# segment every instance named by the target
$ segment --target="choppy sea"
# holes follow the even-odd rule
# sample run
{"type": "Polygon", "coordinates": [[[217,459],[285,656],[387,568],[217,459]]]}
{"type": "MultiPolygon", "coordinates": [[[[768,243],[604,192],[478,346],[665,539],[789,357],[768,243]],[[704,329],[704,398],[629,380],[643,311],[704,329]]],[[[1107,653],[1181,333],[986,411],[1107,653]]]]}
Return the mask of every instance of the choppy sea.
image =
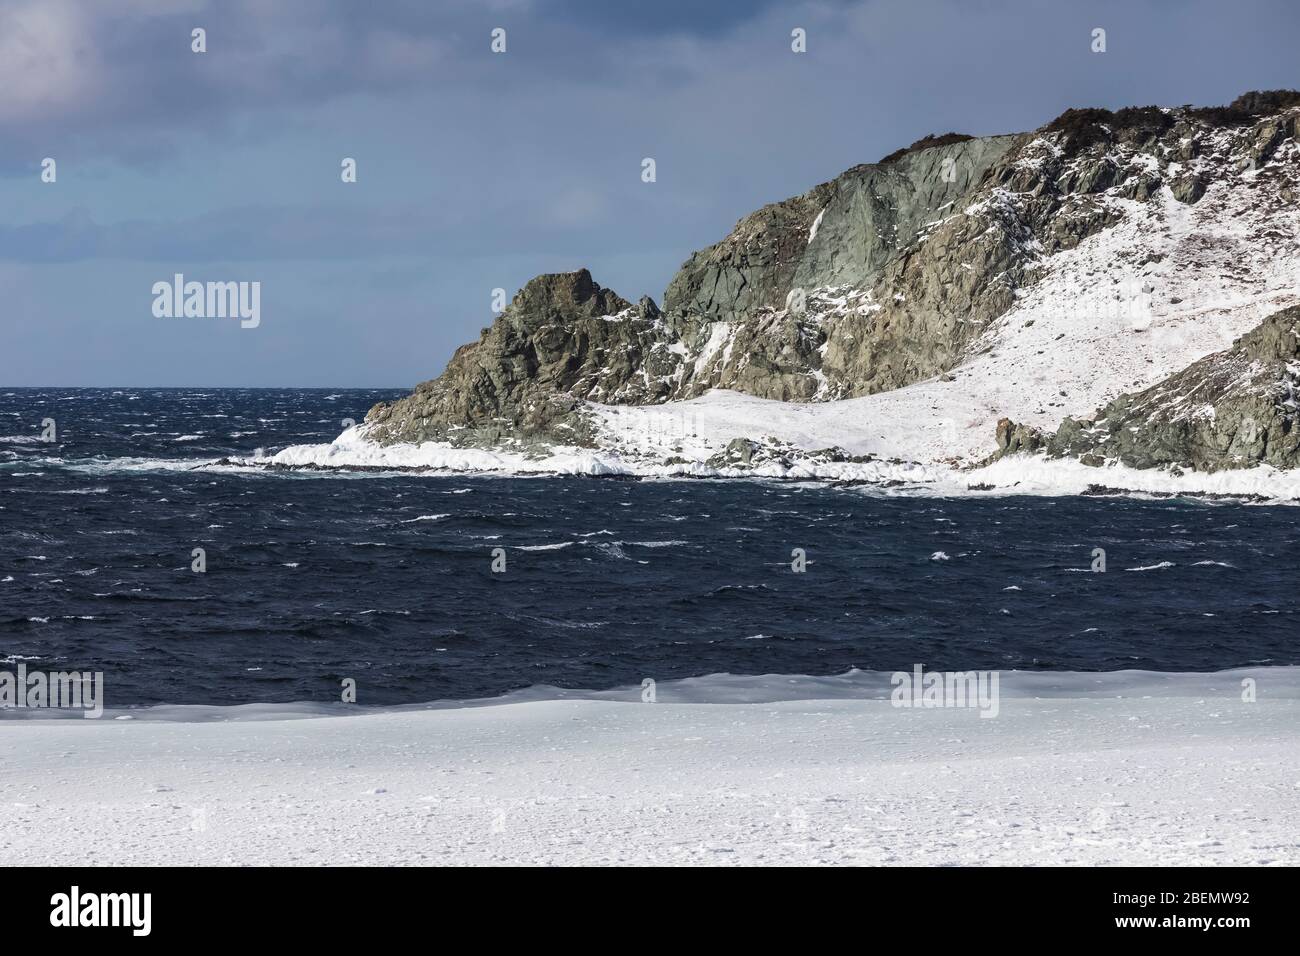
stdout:
{"type": "Polygon", "coordinates": [[[220,459],[330,440],[377,401],[399,397],[401,390],[0,389],[0,669],[102,671],[109,706],[338,701],[343,680],[354,680],[359,704],[396,704],[492,696],[535,685],[594,689],[719,673],[831,675],[850,670],[965,669],[1202,671],[1300,663],[1300,557],[1294,508],[1199,500],[1066,497],[912,497],[867,488],[741,480],[670,480],[264,471],[222,466],[220,459]],[[1106,571],[1095,571],[1095,548],[1105,551],[1106,571]]]}

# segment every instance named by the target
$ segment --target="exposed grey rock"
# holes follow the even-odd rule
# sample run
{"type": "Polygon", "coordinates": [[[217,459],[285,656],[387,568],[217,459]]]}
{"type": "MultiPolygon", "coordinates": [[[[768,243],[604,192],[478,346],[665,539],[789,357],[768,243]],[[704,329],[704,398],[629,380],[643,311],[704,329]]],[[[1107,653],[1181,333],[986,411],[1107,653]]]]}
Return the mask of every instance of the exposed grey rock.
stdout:
{"type": "Polygon", "coordinates": [[[898,253],[916,241],[924,229],[982,180],[986,171],[1011,147],[1017,137],[1005,136],[969,140],[907,154],[885,165],[860,165],[798,197],[769,205],[742,219],[724,240],[692,255],[671,282],[665,295],[665,308],[727,321],[742,320],[759,309],[783,309],[790,290],[828,287],[871,288],[898,253]]]}
{"type": "MultiPolygon", "coordinates": [[[[1206,357],[1148,389],[1121,396],[1087,419],[1068,419],[1043,443],[1050,457],[1076,456],[1089,465],[1111,460],[1132,467],[1177,466],[1206,471],[1248,467],[1264,463],[1280,468],[1300,467],[1297,389],[1300,384],[1300,311],[1299,307],[1277,312],[1225,350],[1206,357]]],[[[998,444],[1002,454],[1023,450],[1003,441],[1003,422],[998,423],[998,444]]]]}
{"type": "Polygon", "coordinates": [[[511,440],[590,445],[593,439],[580,408],[580,399],[634,403],[652,402],[666,397],[670,388],[660,379],[675,372],[682,359],[664,347],[677,337],[667,331],[658,308],[647,296],[637,308],[594,282],[587,271],[540,276],[530,281],[478,341],[458,349],[440,378],[420,384],[411,396],[396,402],[376,405],[367,416],[375,441],[448,441],[458,445],[490,445],[511,440]]]}
{"type": "Polygon", "coordinates": [[[1032,452],[1038,450],[1044,443],[1043,435],[1039,430],[1027,425],[1017,424],[1005,417],[998,421],[995,434],[997,449],[995,457],[1024,452],[1032,452]]]}
{"type": "Polygon", "coordinates": [[[751,469],[766,465],[774,465],[787,469],[797,464],[814,465],[836,462],[867,462],[877,460],[873,455],[853,456],[838,446],[816,450],[806,450],[777,439],[766,437],[759,441],[744,437],[737,437],[728,442],[725,448],[708,459],[704,464],[717,469],[751,469]]]}
{"type": "Polygon", "coordinates": [[[753,463],[755,455],[762,447],[759,443],[747,438],[739,437],[730,441],[723,451],[711,457],[707,463],[713,467],[748,467],[753,463]]]}

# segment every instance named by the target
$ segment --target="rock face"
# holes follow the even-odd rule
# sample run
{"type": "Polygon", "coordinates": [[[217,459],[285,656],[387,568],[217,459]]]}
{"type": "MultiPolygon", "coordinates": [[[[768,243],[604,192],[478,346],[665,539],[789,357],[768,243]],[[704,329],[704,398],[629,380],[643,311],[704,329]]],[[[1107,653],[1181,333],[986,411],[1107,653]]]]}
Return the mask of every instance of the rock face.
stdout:
{"type": "Polygon", "coordinates": [[[1176,466],[1206,471],[1248,467],[1263,463],[1282,469],[1300,467],[1300,307],[1276,313],[1224,351],[1210,355],[1147,390],[1121,396],[1095,413],[1092,419],[1067,419],[1054,435],[1041,442],[1049,455],[1077,457],[1091,465],[1114,459],[1129,467],[1176,466]]]}
{"type": "Polygon", "coordinates": [[[1009,418],[1001,418],[997,424],[996,433],[997,452],[994,457],[999,458],[1009,454],[1034,452],[1041,448],[1044,442],[1042,434],[1037,430],[1029,426],[1014,423],[1009,418]]]}
{"type": "MultiPolygon", "coordinates": [[[[532,279],[479,340],[456,351],[444,374],[400,401],[378,405],[367,415],[368,437],[383,442],[435,440],[477,445],[538,442],[591,445],[597,440],[584,403],[647,404],[693,398],[717,387],[764,398],[805,402],[850,398],[891,390],[944,374],[981,349],[981,336],[1039,279],[1044,261],[1123,220],[1127,204],[1150,202],[1165,190],[1183,204],[1197,203],[1217,176],[1261,170],[1282,146],[1300,138],[1300,92],[1249,93],[1223,109],[1071,110],[1033,133],[973,138],[956,134],[928,137],[873,164],[856,166],[828,183],[745,216],[725,239],[690,256],[668,286],[662,310],[648,297],[635,306],[596,284],[586,270],[532,279]]],[[[1001,453],[1033,449],[1040,436],[1008,423],[997,435],[1001,453]]],[[[1069,446],[1091,455],[1104,454],[1100,436],[1087,451],[1077,434],[1069,446]]],[[[1137,444],[1123,453],[1141,460],[1137,444]]]]}
{"type": "Polygon", "coordinates": [[[792,289],[848,288],[868,290],[881,278],[887,266],[982,180],[986,172],[1015,142],[1016,137],[1004,136],[966,141],[918,150],[884,164],[858,166],[798,197],[767,206],[746,216],[724,240],[692,255],[669,285],[664,307],[723,321],[740,321],[761,309],[782,310],[792,289]]]}

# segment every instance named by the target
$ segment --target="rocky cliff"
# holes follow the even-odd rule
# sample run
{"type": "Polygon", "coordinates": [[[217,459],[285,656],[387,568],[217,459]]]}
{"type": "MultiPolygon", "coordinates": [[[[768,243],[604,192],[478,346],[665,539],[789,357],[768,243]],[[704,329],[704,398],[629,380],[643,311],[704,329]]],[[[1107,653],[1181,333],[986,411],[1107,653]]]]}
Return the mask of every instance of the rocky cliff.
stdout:
{"type": "MultiPolygon", "coordinates": [[[[598,285],[585,270],[530,280],[479,340],[456,351],[445,372],[400,401],[376,406],[367,417],[367,438],[383,443],[437,441],[476,446],[541,442],[592,447],[602,441],[593,408],[677,403],[719,388],[755,398],[794,403],[827,403],[962,377],[964,365],[1016,342],[1005,320],[1069,257],[1064,254],[1122,224],[1152,220],[1156,234],[1176,228],[1177,208],[1200,204],[1209,191],[1256,231],[1242,240],[1294,250],[1290,218],[1300,198],[1300,93],[1248,93],[1226,108],[1073,109],[1034,132],[991,137],[931,136],[874,164],[857,166],[805,193],[746,215],[723,241],[691,255],[668,286],[661,308],[645,297],[635,306],[598,285]]],[[[1163,400],[1148,388],[1114,400],[1089,427],[1068,422],[1050,440],[1030,427],[1008,423],[996,439],[1003,452],[1051,447],[1056,453],[1216,468],[1241,451],[1241,440],[1218,449],[1214,435],[1193,429],[1180,439],[1115,424],[1142,417],[1163,400]]],[[[1212,403],[1221,422],[1240,414],[1256,422],[1267,460],[1288,460],[1289,418],[1226,391],[1212,403]]],[[[1100,283],[1145,275],[1169,253],[1154,240],[1128,250],[1100,283]]],[[[1190,234],[1178,249],[1184,273],[1222,256],[1190,234]]],[[[1154,388],[1226,388],[1227,380],[1207,366],[1154,388]]],[[[1053,381],[1042,382],[1041,405],[1059,406],[1053,381]]],[[[1225,370],[1251,352],[1208,360],[1225,370]]],[[[1270,358],[1265,379],[1282,368],[1270,358]]],[[[1069,311],[1073,303],[1059,300],[1051,308],[1069,311]]]]}
{"type": "Polygon", "coordinates": [[[1046,436],[1004,420],[998,430],[999,453],[1043,451],[1051,457],[1076,457],[1088,464],[1100,465],[1113,461],[1131,467],[1172,466],[1210,472],[1266,464],[1282,469],[1300,468],[1300,307],[1274,314],[1226,350],[1207,356],[1146,390],[1120,396],[1087,418],[1068,418],[1055,433],[1046,436]]]}

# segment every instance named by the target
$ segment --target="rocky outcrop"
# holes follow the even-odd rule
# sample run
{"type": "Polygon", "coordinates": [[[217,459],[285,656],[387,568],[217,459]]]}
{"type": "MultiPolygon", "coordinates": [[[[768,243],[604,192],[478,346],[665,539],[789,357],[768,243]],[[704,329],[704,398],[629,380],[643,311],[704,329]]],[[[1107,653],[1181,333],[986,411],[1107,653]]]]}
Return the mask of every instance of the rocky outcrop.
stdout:
{"type": "MultiPolygon", "coordinates": [[[[590,445],[597,441],[585,404],[649,404],[692,398],[716,387],[783,401],[827,401],[888,391],[946,373],[988,346],[982,336],[1038,281],[1049,258],[1122,221],[1133,203],[1149,203],[1165,191],[1186,205],[1199,202],[1213,183],[1233,175],[1244,190],[1254,187],[1249,177],[1300,137],[1300,94],[1276,91],[1246,95],[1223,109],[1070,110],[1033,133],[973,138],[951,133],[924,139],[873,164],[857,166],[803,194],[746,215],[722,241],[691,255],[668,286],[661,309],[647,297],[635,306],[596,284],[586,270],[532,279],[477,342],[457,350],[442,377],[419,385],[409,398],[376,406],[367,417],[368,437],[381,442],[435,440],[478,445],[539,442],[590,445]]],[[[1042,437],[1009,423],[997,433],[1000,454],[1033,449],[1042,437]]],[[[1281,199],[1300,200],[1288,186],[1281,199]]]]}
{"type": "Polygon", "coordinates": [[[1017,424],[1006,418],[1002,418],[997,423],[995,435],[997,450],[994,457],[998,458],[1010,454],[1033,452],[1041,448],[1044,443],[1044,438],[1039,430],[1027,425],[1017,424]]]}
{"type": "Polygon", "coordinates": [[[851,455],[838,447],[809,450],[769,437],[759,441],[744,437],[738,437],[731,440],[722,450],[705,461],[706,466],[721,470],[744,471],[766,466],[776,466],[782,469],[788,469],[796,465],[811,467],[833,463],[865,463],[879,460],[873,455],[851,455]]]}
{"type": "MultiPolygon", "coordinates": [[[[1265,464],[1281,468],[1300,468],[1300,307],[1276,313],[1224,351],[1206,357],[1148,389],[1121,396],[1087,419],[1067,419],[1055,433],[1040,442],[1051,457],[1073,456],[1096,466],[1112,460],[1131,467],[1175,466],[1209,472],[1265,464]]],[[[999,448],[1003,447],[1002,426],[999,422],[999,448]]],[[[1008,446],[1006,452],[1034,449],[1008,446]]]]}
{"type": "Polygon", "coordinates": [[[665,399],[671,390],[665,383],[681,364],[681,356],[666,347],[678,337],[669,331],[656,304],[646,297],[636,307],[594,282],[587,269],[571,273],[539,276],[528,283],[478,341],[458,349],[440,378],[420,384],[408,398],[375,406],[367,416],[371,437],[379,442],[447,441],[457,445],[489,445],[511,440],[590,444],[592,438],[578,409],[582,399],[609,402],[644,403],[665,399]]]}

